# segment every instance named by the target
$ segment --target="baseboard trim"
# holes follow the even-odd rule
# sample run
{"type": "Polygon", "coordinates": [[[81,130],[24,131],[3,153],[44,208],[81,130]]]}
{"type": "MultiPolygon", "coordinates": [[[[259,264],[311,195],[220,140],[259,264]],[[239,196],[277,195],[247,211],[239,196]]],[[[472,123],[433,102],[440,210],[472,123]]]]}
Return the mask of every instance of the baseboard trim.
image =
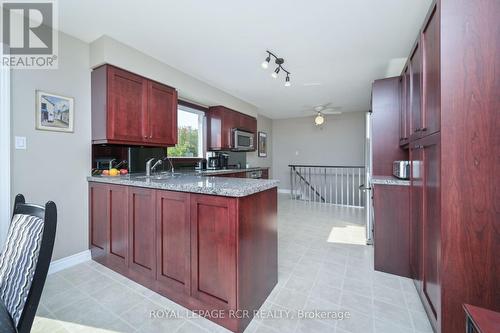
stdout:
{"type": "Polygon", "coordinates": [[[90,250],[86,250],[79,253],[53,261],[50,264],[48,273],[49,275],[70,267],[74,266],[87,261],[91,260],[91,254],[90,250]]]}
{"type": "Polygon", "coordinates": [[[291,190],[289,189],[282,189],[278,188],[278,193],[285,194],[291,194],[291,190]]]}

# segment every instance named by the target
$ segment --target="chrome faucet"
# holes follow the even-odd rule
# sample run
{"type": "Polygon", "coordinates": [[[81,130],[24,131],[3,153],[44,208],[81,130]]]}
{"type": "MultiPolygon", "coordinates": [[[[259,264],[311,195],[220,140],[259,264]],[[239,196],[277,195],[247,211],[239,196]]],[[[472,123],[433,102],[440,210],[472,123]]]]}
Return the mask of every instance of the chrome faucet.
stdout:
{"type": "Polygon", "coordinates": [[[161,165],[163,163],[162,160],[158,159],[153,165],[153,161],[157,160],[154,158],[150,158],[146,163],[146,176],[151,176],[151,173],[155,170],[157,166],[161,165]]]}
{"type": "Polygon", "coordinates": [[[173,164],[171,160],[167,155],[164,159],[168,160],[169,163],[171,168],[170,172],[173,174],[174,172],[174,168],[173,164]]]}

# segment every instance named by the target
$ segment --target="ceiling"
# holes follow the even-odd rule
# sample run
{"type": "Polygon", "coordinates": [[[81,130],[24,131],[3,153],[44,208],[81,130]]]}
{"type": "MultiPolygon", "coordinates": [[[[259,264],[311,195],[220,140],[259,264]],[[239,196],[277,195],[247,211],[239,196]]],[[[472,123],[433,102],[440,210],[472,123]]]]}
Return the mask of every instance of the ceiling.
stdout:
{"type": "Polygon", "coordinates": [[[107,35],[258,107],[259,112],[272,118],[288,118],[308,115],[304,111],[307,107],[331,102],[333,106],[340,106],[343,112],[368,110],[371,82],[384,76],[391,60],[407,56],[432,0],[321,0],[297,1],[260,0],[248,1],[218,0],[208,1],[198,0],[166,1],[140,0],[67,0],[58,2],[60,30],[90,43],[103,35],[107,35]],[[265,71],[259,66],[266,56],[266,48],[285,58],[284,67],[291,72],[292,87],[284,87],[284,76],[274,79],[270,77],[273,67],[265,71]]]}

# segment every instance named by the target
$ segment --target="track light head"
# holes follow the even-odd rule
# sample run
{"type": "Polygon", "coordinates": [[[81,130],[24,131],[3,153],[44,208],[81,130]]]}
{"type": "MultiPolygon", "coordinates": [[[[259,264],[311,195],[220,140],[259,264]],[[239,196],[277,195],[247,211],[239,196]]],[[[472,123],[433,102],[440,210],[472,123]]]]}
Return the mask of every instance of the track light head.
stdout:
{"type": "Polygon", "coordinates": [[[285,82],[285,87],[290,87],[291,85],[289,74],[287,74],[285,82]]]}
{"type": "Polygon", "coordinates": [[[269,54],[263,63],[262,61],[261,67],[264,69],[267,69],[269,65],[271,59],[269,54]]]}
{"type": "Polygon", "coordinates": [[[278,76],[280,69],[279,65],[271,75],[275,80],[278,76]]]}

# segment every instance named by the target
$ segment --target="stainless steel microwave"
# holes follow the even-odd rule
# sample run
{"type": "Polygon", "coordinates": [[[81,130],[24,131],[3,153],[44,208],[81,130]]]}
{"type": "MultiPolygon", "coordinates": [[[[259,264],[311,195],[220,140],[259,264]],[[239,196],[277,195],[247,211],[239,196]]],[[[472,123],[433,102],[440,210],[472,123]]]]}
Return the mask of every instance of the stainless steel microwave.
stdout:
{"type": "Polygon", "coordinates": [[[249,132],[237,129],[232,129],[232,149],[238,151],[243,151],[254,150],[254,133],[249,132]]]}

